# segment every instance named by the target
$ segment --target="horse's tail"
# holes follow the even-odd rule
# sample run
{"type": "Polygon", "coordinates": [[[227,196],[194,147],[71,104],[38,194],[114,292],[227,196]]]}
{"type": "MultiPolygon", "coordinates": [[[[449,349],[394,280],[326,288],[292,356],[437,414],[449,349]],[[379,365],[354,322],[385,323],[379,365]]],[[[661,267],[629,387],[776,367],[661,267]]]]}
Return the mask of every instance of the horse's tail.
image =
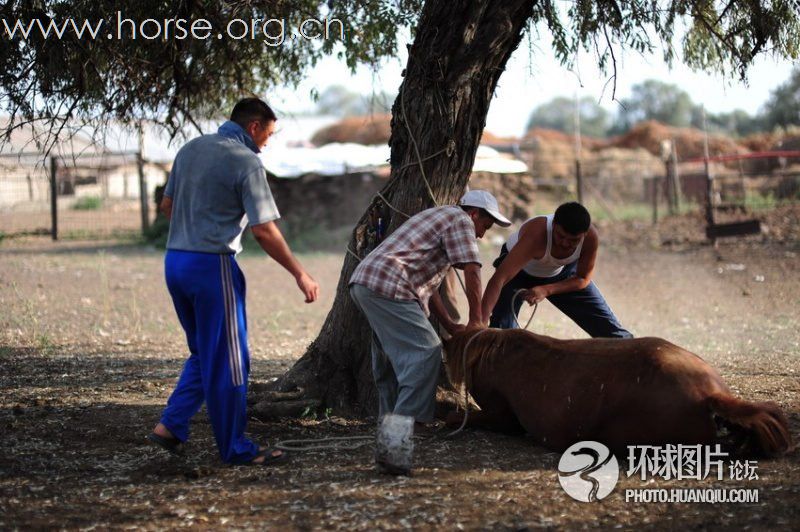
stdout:
{"type": "Polygon", "coordinates": [[[727,394],[714,394],[708,398],[708,403],[712,412],[724,420],[729,427],[741,437],[737,442],[744,453],[771,456],[779,455],[790,451],[793,447],[792,439],[786,418],[778,406],[772,402],[748,402],[727,394]]]}

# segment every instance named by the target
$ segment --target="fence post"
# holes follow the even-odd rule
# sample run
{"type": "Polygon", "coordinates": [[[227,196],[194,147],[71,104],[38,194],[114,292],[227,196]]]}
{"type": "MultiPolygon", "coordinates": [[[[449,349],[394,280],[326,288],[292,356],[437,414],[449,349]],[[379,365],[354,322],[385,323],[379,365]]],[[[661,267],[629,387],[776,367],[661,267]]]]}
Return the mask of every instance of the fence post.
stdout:
{"type": "Polygon", "coordinates": [[[652,187],[652,224],[656,225],[658,221],[658,205],[659,179],[657,176],[653,176],[651,180],[652,187]]]}
{"type": "Polygon", "coordinates": [[[671,186],[673,187],[673,198],[675,203],[674,207],[677,212],[680,212],[682,191],[681,187],[680,174],[678,163],[676,144],[673,138],[670,158],[672,165],[672,173],[670,176],[672,182],[671,186]]]}
{"type": "MultiPolygon", "coordinates": [[[[708,157],[704,158],[704,169],[706,185],[706,195],[705,215],[707,227],[711,227],[715,224],[714,215],[714,179],[710,169],[708,157]]],[[[712,245],[716,248],[716,238],[712,236],[710,239],[712,245]]]]}
{"type": "Polygon", "coordinates": [[[580,159],[575,159],[576,177],[577,199],[577,203],[583,203],[583,186],[582,179],[581,164],[580,159]]]}
{"type": "Polygon", "coordinates": [[[51,212],[51,236],[53,241],[58,240],[58,223],[57,200],[57,178],[58,164],[55,156],[50,156],[50,180],[51,212]]]}
{"type": "Polygon", "coordinates": [[[136,155],[137,159],[137,167],[139,180],[140,198],[141,221],[142,225],[142,233],[144,236],[149,228],[149,198],[146,181],[144,173],[144,162],[141,150],[139,150],[136,155]]]}
{"type": "Polygon", "coordinates": [[[663,182],[664,189],[667,202],[668,212],[671,216],[675,214],[674,189],[674,181],[673,179],[674,167],[671,159],[668,159],[665,164],[666,171],[665,178],[663,182]]]}
{"type": "MultiPolygon", "coordinates": [[[[706,115],[704,107],[701,107],[704,135],[704,170],[706,182],[706,197],[705,214],[707,225],[707,237],[709,234],[709,230],[712,229],[715,223],[714,216],[714,177],[711,171],[709,156],[709,152],[708,137],[706,121],[706,115]]],[[[709,236],[711,243],[716,249],[717,245],[717,241],[715,236],[709,236]]]]}

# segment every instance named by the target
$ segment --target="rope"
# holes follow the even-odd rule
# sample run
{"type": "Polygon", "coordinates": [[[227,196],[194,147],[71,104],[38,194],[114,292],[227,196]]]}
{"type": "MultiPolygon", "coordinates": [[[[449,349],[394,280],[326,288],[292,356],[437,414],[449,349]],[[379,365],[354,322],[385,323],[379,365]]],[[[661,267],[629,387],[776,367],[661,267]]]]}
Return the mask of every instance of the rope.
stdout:
{"type": "Polygon", "coordinates": [[[404,94],[405,90],[400,90],[401,109],[403,116],[403,120],[413,145],[420,169],[421,175],[424,181],[431,199],[437,207],[438,203],[435,197],[429,182],[426,176],[422,162],[423,160],[420,154],[417,142],[410,127],[406,113],[404,103],[404,94]]]}
{"type": "Polygon", "coordinates": [[[376,195],[381,198],[388,207],[392,210],[407,218],[410,218],[411,216],[398,209],[391,204],[381,193],[380,191],[376,193],[376,195]]]}
{"type": "Polygon", "coordinates": [[[319,450],[353,450],[362,447],[375,440],[375,436],[349,436],[345,437],[333,437],[317,439],[289,440],[279,441],[274,447],[279,450],[288,451],[299,452],[319,450]],[[347,442],[345,441],[361,442],[348,445],[338,444],[334,442],[347,442]]]}
{"type": "Polygon", "coordinates": [[[409,167],[432,159],[443,153],[447,153],[449,150],[448,148],[444,148],[416,162],[407,163],[399,168],[399,171],[409,167]]]}
{"type": "Polygon", "coordinates": [[[465,291],[464,292],[466,296],[467,291],[466,290],[465,284],[458,270],[459,269],[453,268],[455,272],[463,291],[465,291]]]}
{"type": "MultiPolygon", "coordinates": [[[[286,440],[278,442],[274,447],[280,450],[292,452],[303,452],[321,450],[354,450],[362,447],[375,440],[374,436],[349,436],[345,437],[333,437],[317,439],[286,440]],[[347,445],[336,442],[356,442],[347,445]]],[[[479,331],[468,340],[462,352],[462,373],[464,380],[462,387],[462,396],[464,403],[464,415],[461,425],[455,430],[443,436],[445,438],[450,438],[463,431],[468,421],[469,413],[469,393],[467,383],[467,353],[473,341],[484,333],[491,330],[487,328],[479,331]]],[[[533,311],[525,326],[527,330],[538,308],[538,303],[535,303],[533,311]]],[[[526,290],[521,289],[516,291],[512,299],[512,312],[517,297],[526,290]]],[[[355,255],[348,247],[348,252],[355,255]]],[[[456,272],[460,282],[461,276],[456,272]]]]}
{"type": "Polygon", "coordinates": [[[462,373],[464,380],[462,387],[465,412],[462,422],[458,429],[447,434],[443,437],[449,438],[461,432],[467,424],[469,412],[469,394],[467,385],[466,366],[466,360],[468,349],[472,342],[479,336],[489,330],[488,328],[480,331],[471,337],[466,344],[462,353],[462,367],[463,373],[462,373]]]}
{"type": "Polygon", "coordinates": [[[349,246],[346,249],[347,252],[351,255],[359,262],[361,262],[362,259],[354,252],[351,250],[349,246]]]}
{"type": "MultiPolygon", "coordinates": [[[[518,289],[514,294],[511,301],[512,313],[514,317],[515,322],[518,328],[522,328],[518,319],[516,311],[515,312],[516,307],[515,305],[517,297],[522,293],[527,291],[524,289],[518,289]]],[[[533,304],[533,311],[530,316],[524,328],[527,330],[532,320],[535,315],[538,308],[538,302],[533,304]]]]}
{"type": "MultiPolygon", "coordinates": [[[[468,390],[466,382],[466,360],[468,349],[472,342],[479,336],[490,329],[487,328],[480,331],[471,337],[465,346],[462,355],[462,374],[464,375],[463,392],[463,396],[465,412],[462,422],[458,429],[444,436],[446,438],[452,437],[462,431],[467,424],[469,413],[469,405],[468,390]]],[[[521,289],[515,292],[511,302],[513,315],[518,327],[521,328],[516,315],[513,311],[515,307],[516,298],[527,290],[521,289]]],[[[534,308],[524,328],[527,330],[538,308],[538,303],[534,303],[534,308]]]]}

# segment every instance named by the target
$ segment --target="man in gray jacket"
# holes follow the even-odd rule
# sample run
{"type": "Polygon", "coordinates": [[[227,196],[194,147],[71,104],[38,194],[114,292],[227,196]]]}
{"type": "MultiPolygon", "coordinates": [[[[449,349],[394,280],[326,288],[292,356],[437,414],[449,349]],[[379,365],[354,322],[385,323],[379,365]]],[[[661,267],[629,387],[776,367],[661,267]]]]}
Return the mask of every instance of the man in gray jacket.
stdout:
{"type": "Polygon", "coordinates": [[[177,153],[160,208],[171,221],[164,267],[167,285],[180,321],[185,331],[190,355],[159,422],[147,438],[174,454],[182,452],[182,444],[189,438],[189,421],[205,402],[218,449],[223,460],[230,463],[269,464],[285,457],[280,451],[264,449],[245,437],[247,380],[249,371],[249,358],[245,309],[245,280],[234,256],[241,250],[241,235],[248,225],[260,246],[293,276],[307,303],[317,300],[318,286],[295,258],[275,223],[279,214],[267,183],[265,170],[257,155],[274,132],[276,116],[266,103],[256,98],[246,98],[236,104],[229,119],[216,133],[193,139],[177,153]]]}

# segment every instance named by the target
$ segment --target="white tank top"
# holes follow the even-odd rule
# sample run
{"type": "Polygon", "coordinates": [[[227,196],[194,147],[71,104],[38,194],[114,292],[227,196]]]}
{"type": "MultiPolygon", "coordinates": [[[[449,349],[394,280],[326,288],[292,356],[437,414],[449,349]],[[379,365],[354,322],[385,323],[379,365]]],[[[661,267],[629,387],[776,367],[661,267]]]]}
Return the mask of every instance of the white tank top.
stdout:
{"type": "MultiPolygon", "coordinates": [[[[579,258],[581,252],[583,241],[582,237],[573,254],[566,258],[562,259],[554,258],[551,254],[553,223],[554,214],[544,216],[546,219],[546,226],[547,242],[545,252],[541,259],[535,259],[531,260],[523,267],[523,271],[534,277],[548,278],[558,275],[562,270],[564,266],[573,262],[579,258]]],[[[519,230],[510,236],[506,244],[506,248],[510,252],[519,240],[519,230]]],[[[538,217],[532,217],[524,223],[526,223],[538,217]]]]}

